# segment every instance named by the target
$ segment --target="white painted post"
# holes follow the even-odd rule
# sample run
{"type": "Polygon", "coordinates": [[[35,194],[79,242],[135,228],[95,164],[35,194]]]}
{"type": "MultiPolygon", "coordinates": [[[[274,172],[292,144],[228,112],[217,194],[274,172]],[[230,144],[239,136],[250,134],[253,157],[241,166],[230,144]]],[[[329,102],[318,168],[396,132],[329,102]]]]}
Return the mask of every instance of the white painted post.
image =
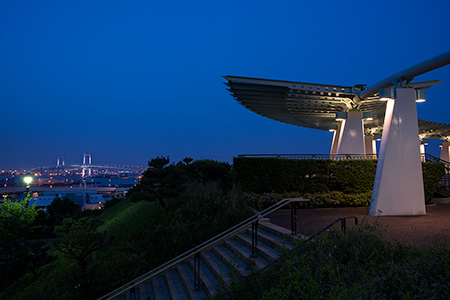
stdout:
{"type": "Polygon", "coordinates": [[[396,99],[387,102],[383,132],[380,150],[369,215],[375,216],[416,215],[425,215],[426,213],[422,173],[422,167],[419,148],[418,130],[417,111],[415,99],[415,90],[411,88],[396,88],[396,99]]]}
{"type": "Polygon", "coordinates": [[[364,135],[364,131],[361,111],[348,111],[346,120],[342,121],[339,141],[337,149],[337,154],[365,154],[364,135]]]}

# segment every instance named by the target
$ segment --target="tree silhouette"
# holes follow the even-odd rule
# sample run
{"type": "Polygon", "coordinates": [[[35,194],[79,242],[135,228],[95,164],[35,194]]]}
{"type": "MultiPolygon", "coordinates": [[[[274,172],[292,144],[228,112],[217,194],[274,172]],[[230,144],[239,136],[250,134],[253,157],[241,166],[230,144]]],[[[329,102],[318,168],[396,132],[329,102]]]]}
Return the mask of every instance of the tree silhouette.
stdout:
{"type": "Polygon", "coordinates": [[[102,224],[101,220],[94,216],[95,217],[83,217],[78,220],[74,220],[69,218],[64,219],[62,225],[55,227],[55,234],[60,238],[53,242],[56,249],[60,252],[62,256],[76,260],[80,269],[81,279],[80,285],[83,299],[87,299],[89,296],[89,290],[88,269],[89,261],[88,259],[94,252],[107,246],[112,242],[112,237],[110,237],[106,231],[100,232],[97,228],[102,224]]]}

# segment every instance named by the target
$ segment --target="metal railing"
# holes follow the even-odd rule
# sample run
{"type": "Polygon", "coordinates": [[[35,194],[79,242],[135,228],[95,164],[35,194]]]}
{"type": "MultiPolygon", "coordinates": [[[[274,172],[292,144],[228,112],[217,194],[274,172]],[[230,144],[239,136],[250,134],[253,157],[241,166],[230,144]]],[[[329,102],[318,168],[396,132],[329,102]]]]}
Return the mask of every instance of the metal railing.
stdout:
{"type": "MultiPolygon", "coordinates": [[[[304,202],[310,201],[309,199],[297,198],[286,198],[234,226],[210,239],[191,249],[169,261],[164,264],[157,267],[149,272],[144,274],[111,292],[103,296],[98,300],[107,299],[112,299],[125,293],[129,290],[134,288],[153,277],[158,275],[186,260],[194,257],[194,272],[195,276],[194,281],[194,289],[198,290],[200,286],[199,265],[199,254],[208,248],[222,242],[232,236],[252,225],[252,236],[256,236],[252,241],[252,254],[256,255],[257,240],[256,235],[257,231],[258,221],[268,215],[291,203],[304,202]]],[[[291,228],[292,233],[296,232],[296,223],[295,228],[291,228]]],[[[292,205],[291,210],[297,210],[292,205]]],[[[296,215],[293,211],[290,216],[296,215]]]]}
{"type": "Polygon", "coordinates": [[[428,162],[438,162],[444,164],[445,170],[445,174],[440,180],[439,182],[440,188],[435,192],[445,197],[450,197],[450,163],[446,161],[429,154],[425,154],[425,160],[428,162]]]}
{"type": "Polygon", "coordinates": [[[237,157],[246,157],[253,158],[251,157],[257,158],[257,157],[261,158],[265,157],[270,158],[277,158],[300,159],[329,159],[336,160],[359,159],[377,159],[377,154],[242,154],[237,157]]]}
{"type": "Polygon", "coordinates": [[[317,236],[321,234],[336,224],[336,223],[341,222],[341,231],[343,231],[345,232],[347,228],[347,225],[346,220],[349,219],[354,219],[355,225],[358,225],[358,218],[354,216],[349,216],[351,217],[343,217],[339,218],[324,228],[307,239],[307,240],[311,240],[315,238],[317,236]]]}
{"type": "Polygon", "coordinates": [[[450,169],[450,162],[445,161],[430,154],[426,153],[425,154],[425,158],[427,162],[438,162],[443,163],[447,171],[448,170],[450,169]]]}

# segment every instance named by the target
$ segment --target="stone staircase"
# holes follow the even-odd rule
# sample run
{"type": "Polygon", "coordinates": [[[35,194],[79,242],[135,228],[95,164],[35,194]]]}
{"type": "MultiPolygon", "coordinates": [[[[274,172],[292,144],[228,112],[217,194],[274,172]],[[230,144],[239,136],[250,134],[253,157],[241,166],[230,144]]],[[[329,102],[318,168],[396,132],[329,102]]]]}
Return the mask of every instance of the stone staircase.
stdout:
{"type": "Polygon", "coordinates": [[[266,219],[260,219],[257,229],[257,237],[256,258],[252,254],[252,226],[248,227],[218,244],[212,246],[199,253],[196,258],[190,257],[142,283],[111,299],[136,300],[134,299],[210,299],[221,291],[226,292],[233,280],[246,276],[253,270],[257,271],[264,268],[282,255],[283,251],[290,250],[297,239],[306,237],[292,235],[290,230],[271,223],[266,219]],[[198,290],[195,290],[196,281],[194,273],[196,262],[199,267],[198,290]]]}

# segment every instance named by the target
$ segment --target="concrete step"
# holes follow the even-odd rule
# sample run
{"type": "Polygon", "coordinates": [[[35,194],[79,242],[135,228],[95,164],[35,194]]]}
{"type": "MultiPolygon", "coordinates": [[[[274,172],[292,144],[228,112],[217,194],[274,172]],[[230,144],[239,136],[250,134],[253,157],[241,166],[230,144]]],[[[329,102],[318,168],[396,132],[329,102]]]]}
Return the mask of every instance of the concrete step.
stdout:
{"type": "Polygon", "coordinates": [[[139,287],[140,291],[140,299],[150,300],[154,300],[155,299],[152,284],[149,282],[143,282],[145,283],[141,283],[139,287]]]}
{"type": "Polygon", "coordinates": [[[164,276],[156,276],[152,278],[152,284],[154,292],[154,296],[155,300],[164,300],[171,299],[169,291],[164,276]]]}
{"type": "Polygon", "coordinates": [[[210,270],[219,281],[222,286],[226,289],[228,290],[231,282],[231,278],[230,277],[231,271],[226,264],[221,261],[216,255],[213,251],[205,251],[200,254],[200,255],[202,259],[210,270]]]}
{"type": "Polygon", "coordinates": [[[230,269],[231,270],[237,271],[240,276],[246,276],[250,273],[250,269],[246,263],[240,259],[237,255],[232,252],[226,247],[223,245],[220,245],[212,247],[212,249],[219,259],[226,264],[230,269]]]}
{"type": "MultiPolygon", "coordinates": [[[[279,258],[281,254],[280,253],[280,252],[270,247],[264,243],[262,241],[258,240],[256,249],[257,251],[257,255],[261,256],[266,260],[270,262],[279,258]]],[[[237,234],[236,236],[236,240],[251,250],[252,244],[252,238],[250,235],[246,234],[237,234]]]]}
{"type": "Polygon", "coordinates": [[[275,224],[268,222],[262,222],[258,224],[261,228],[261,229],[271,234],[289,242],[293,244],[295,244],[296,241],[300,239],[304,239],[304,240],[308,239],[308,237],[300,234],[294,235],[291,234],[291,230],[285,228],[275,224]]]}
{"type": "Polygon", "coordinates": [[[189,299],[193,300],[197,300],[208,299],[208,297],[205,292],[204,288],[200,284],[200,290],[195,292],[195,288],[194,283],[195,283],[194,276],[195,276],[193,270],[189,264],[187,263],[181,263],[176,266],[178,272],[180,277],[181,277],[183,283],[186,291],[187,291],[189,299]]]}
{"type": "Polygon", "coordinates": [[[188,296],[184,286],[181,279],[180,278],[177,271],[175,269],[171,269],[169,270],[168,270],[164,273],[169,292],[172,300],[183,300],[188,299],[188,296]]]}
{"type": "MultiPolygon", "coordinates": [[[[285,249],[291,250],[293,247],[293,243],[292,243],[285,239],[283,239],[268,232],[263,230],[262,228],[258,228],[258,241],[260,240],[271,247],[281,252],[285,249]]],[[[248,231],[247,229],[247,234],[251,235],[251,229],[249,229],[248,231]]]]}
{"type": "Polygon", "coordinates": [[[259,270],[263,268],[269,264],[269,262],[263,258],[259,256],[256,258],[252,258],[252,253],[251,249],[248,248],[243,245],[238,241],[234,239],[230,240],[226,240],[225,243],[226,247],[232,252],[239,256],[239,258],[245,262],[249,267],[250,269],[255,270],[259,270]]]}
{"type": "Polygon", "coordinates": [[[200,290],[195,292],[194,283],[194,258],[192,257],[148,281],[141,284],[133,290],[115,299],[133,300],[138,299],[152,300],[167,299],[189,299],[196,300],[211,299],[221,290],[227,290],[234,279],[249,275],[252,270],[261,270],[274,260],[278,259],[285,249],[291,250],[295,242],[300,238],[307,238],[300,235],[291,235],[289,230],[269,222],[260,222],[258,228],[257,258],[253,258],[251,248],[251,228],[246,229],[220,244],[200,253],[200,290]]]}
{"type": "MultiPolygon", "coordinates": [[[[200,282],[204,289],[208,298],[212,298],[216,295],[217,291],[219,288],[219,281],[209,269],[204,262],[200,259],[200,282]]],[[[189,259],[189,263],[192,269],[194,270],[194,258],[190,258],[192,259],[189,259]]]]}

